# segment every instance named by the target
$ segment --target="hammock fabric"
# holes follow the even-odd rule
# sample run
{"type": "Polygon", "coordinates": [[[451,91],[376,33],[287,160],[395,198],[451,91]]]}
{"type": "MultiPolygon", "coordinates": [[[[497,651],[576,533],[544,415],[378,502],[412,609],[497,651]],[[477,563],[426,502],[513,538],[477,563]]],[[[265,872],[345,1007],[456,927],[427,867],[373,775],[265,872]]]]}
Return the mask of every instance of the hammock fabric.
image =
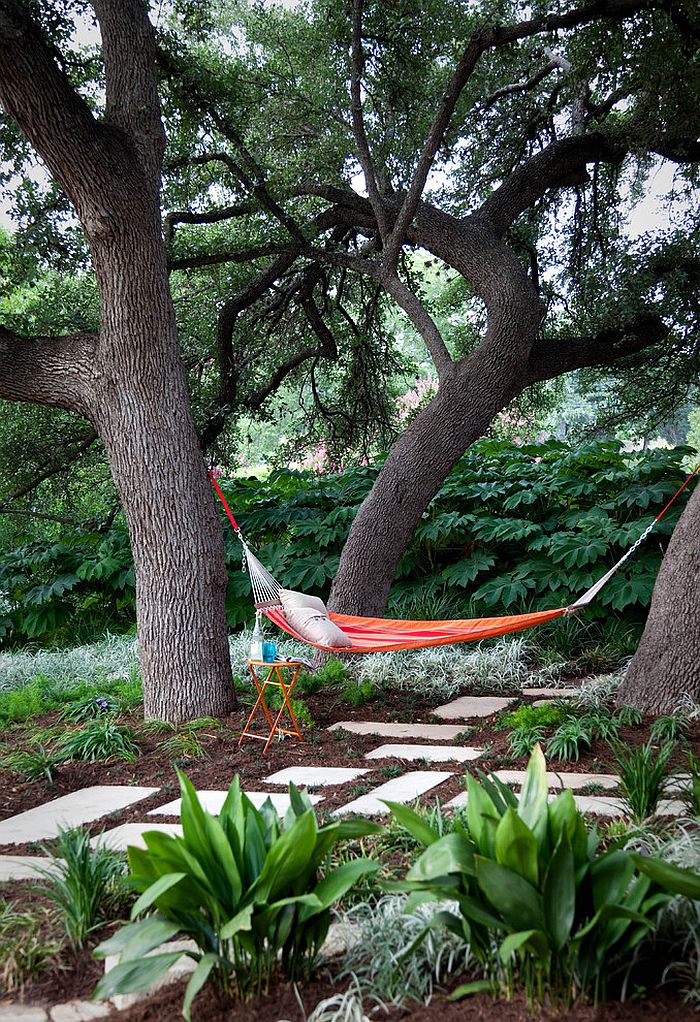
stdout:
{"type": "Polygon", "coordinates": [[[329,617],[351,641],[351,646],[340,649],[314,643],[301,635],[290,626],[284,614],[280,598],[281,585],[251,551],[213,473],[209,473],[211,481],[242,546],[245,566],[249,572],[255,607],[279,627],[298,640],[322,650],[353,653],[369,653],[438,646],[489,638],[523,630],[570,614],[590,603],[607,582],[644,541],[678,496],[700,469],[699,464],[662,510],[620,560],[571,606],[526,614],[484,618],[441,621],[404,620],[359,617],[330,613],[329,617]]]}

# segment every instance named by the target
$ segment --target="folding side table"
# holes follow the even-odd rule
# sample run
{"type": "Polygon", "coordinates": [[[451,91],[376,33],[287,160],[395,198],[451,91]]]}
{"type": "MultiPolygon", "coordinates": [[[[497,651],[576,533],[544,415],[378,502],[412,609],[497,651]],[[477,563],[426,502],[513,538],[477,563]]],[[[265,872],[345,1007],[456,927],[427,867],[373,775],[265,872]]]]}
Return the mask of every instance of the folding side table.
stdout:
{"type": "Polygon", "coordinates": [[[299,661],[280,661],[268,662],[249,658],[247,664],[258,696],[238,743],[239,747],[247,737],[265,741],[263,753],[267,752],[270,743],[275,735],[292,735],[303,741],[303,737],[291,705],[290,698],[302,665],[299,661]],[[268,687],[280,688],[282,695],[282,705],[274,720],[265,700],[265,692],[268,687]],[[257,734],[249,730],[257,713],[261,708],[270,728],[268,735],[257,734]],[[286,709],[295,730],[286,729],[280,726],[280,722],[286,709]],[[284,675],[285,670],[289,675],[289,680],[285,682],[284,675]],[[266,676],[261,668],[267,670],[266,676]]]}

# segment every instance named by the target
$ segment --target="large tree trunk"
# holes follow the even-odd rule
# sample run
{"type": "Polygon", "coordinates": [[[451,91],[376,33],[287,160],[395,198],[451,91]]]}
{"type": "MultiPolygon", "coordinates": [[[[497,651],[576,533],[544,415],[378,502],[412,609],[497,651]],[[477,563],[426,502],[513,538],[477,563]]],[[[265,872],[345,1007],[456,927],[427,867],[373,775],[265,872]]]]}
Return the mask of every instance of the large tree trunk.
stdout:
{"type": "Polygon", "coordinates": [[[91,419],[105,445],[130,530],[136,575],[138,631],[146,716],[175,720],[228,712],[235,704],[229,657],[224,602],[226,583],[222,534],[194,427],[180,354],[160,224],[160,174],[165,142],[156,83],[154,37],[145,0],[93,0],[101,29],[106,88],[105,118],[98,121],[57,64],[25,5],[16,0],[2,0],[0,7],[0,100],[70,198],[91,249],[100,295],[101,326],[99,336],[22,341],[0,330],[0,395],[64,407],[91,419]]]}
{"type": "Polygon", "coordinates": [[[686,695],[700,701],[700,485],[696,485],[695,490],[673,533],[656,582],[646,626],[639,646],[630,666],[618,696],[619,703],[632,706],[647,714],[671,713],[686,695]]]}
{"type": "Polygon", "coordinates": [[[124,210],[120,230],[105,249],[95,246],[95,260],[100,288],[102,322],[94,420],[104,442],[129,527],[136,577],[137,621],[146,718],[177,720],[228,713],[235,706],[225,614],[226,575],[222,532],[190,410],[167,277],[157,208],[139,215],[138,209],[124,210]]]}

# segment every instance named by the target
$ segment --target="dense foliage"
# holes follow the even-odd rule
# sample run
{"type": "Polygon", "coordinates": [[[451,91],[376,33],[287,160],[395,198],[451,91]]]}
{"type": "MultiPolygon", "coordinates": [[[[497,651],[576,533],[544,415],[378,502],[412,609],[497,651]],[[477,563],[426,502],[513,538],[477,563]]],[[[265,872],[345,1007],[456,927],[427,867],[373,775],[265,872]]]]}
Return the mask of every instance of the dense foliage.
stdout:
{"type": "MultiPolygon", "coordinates": [[[[400,565],[391,600],[391,612],[419,617],[474,616],[540,609],[568,603],[594,582],[638,537],[682,482],[685,448],[626,453],[613,441],[597,441],[574,447],[558,441],[523,445],[485,439],[470,449],[432,503],[400,565]]],[[[48,641],[107,628],[128,629],[133,622],[134,584],[127,533],[116,523],[106,535],[95,533],[58,542],[30,542],[0,558],[0,587],[7,595],[7,610],[0,620],[7,644],[38,638],[48,641]]],[[[326,595],[351,524],[379,469],[359,466],[339,474],[322,475],[281,469],[264,478],[231,478],[221,483],[244,531],[263,563],[286,586],[326,595]]],[[[670,535],[686,500],[684,493],[658,526],[654,536],[605,587],[589,613],[598,616],[624,613],[626,620],[639,619],[648,604],[666,539],[670,535]]],[[[249,577],[240,570],[240,545],[224,519],[229,569],[228,618],[232,628],[252,617],[249,577]]]]}

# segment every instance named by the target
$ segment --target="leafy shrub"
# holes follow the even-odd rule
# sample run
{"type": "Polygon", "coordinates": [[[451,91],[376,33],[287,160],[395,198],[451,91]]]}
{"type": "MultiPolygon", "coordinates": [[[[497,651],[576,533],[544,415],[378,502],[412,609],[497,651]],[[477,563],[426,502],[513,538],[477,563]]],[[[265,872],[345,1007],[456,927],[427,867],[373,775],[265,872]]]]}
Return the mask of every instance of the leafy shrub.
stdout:
{"type": "Polygon", "coordinates": [[[368,678],[360,682],[351,681],[343,686],[341,694],[341,700],[348,703],[353,706],[358,707],[363,705],[371,701],[377,697],[378,691],[376,687],[368,678]]]}
{"type": "Polygon", "coordinates": [[[578,761],[583,747],[590,747],[592,738],[591,730],[584,718],[577,718],[572,716],[562,722],[545,744],[547,755],[560,761],[578,761]]]}
{"type": "Polygon", "coordinates": [[[658,717],[653,723],[650,730],[650,740],[656,744],[667,743],[673,744],[687,739],[689,732],[689,722],[685,717],[680,714],[674,714],[658,717]]]}
{"type": "Polygon", "coordinates": [[[442,910],[435,920],[468,942],[487,975],[486,980],[457,989],[456,996],[484,988],[512,991],[515,979],[514,959],[519,960],[519,975],[529,997],[543,1003],[547,996],[556,1004],[570,1005],[574,997],[606,998],[609,983],[629,970],[636,949],[654,926],[659,907],[670,900],[673,892],[700,899],[700,876],[656,859],[612,847],[600,852],[595,827],[589,831],[569,789],[563,791],[549,804],[545,760],[539,747],[533,752],[519,799],[495,777],[467,778],[468,800],[464,817],[466,825],[443,837],[407,806],[387,803],[394,816],[420,841],[424,848],[401,886],[423,900],[456,901],[459,910],[442,910]]]}
{"type": "Polygon", "coordinates": [[[46,938],[42,933],[46,928],[46,912],[18,912],[12,903],[0,900],[0,989],[8,993],[21,990],[25,983],[54,963],[60,950],[60,945],[56,940],[46,938]]]}
{"type": "Polygon", "coordinates": [[[91,694],[70,702],[63,708],[58,719],[74,722],[82,722],[118,712],[121,706],[120,701],[110,694],[91,694]]]}
{"type": "Polygon", "coordinates": [[[663,794],[668,771],[668,763],[673,747],[668,745],[655,749],[650,739],[645,745],[633,746],[620,742],[613,743],[614,759],[620,779],[620,784],[625,802],[633,818],[639,822],[653,815],[663,794]]]}
{"type": "Polygon", "coordinates": [[[380,828],[365,821],[335,821],[319,828],[309,800],[290,785],[290,809],[282,824],[269,801],[258,811],[241,791],[235,777],[218,819],[203,811],[190,781],[180,773],[183,838],[150,831],[143,834],[147,850],[131,847],[128,852],[131,884],[142,893],[132,909],[132,922],[98,947],[96,956],[120,955],[119,964],[100,981],[94,995],[105,999],[117,993],[143,991],[168,970],[181,952],[144,956],[179,932],[194,940],[199,950],[190,954],[198,963],[186,990],[183,1012],[188,1020],[191,1002],[210,976],[218,988],[246,997],[267,985],[277,964],[291,980],[308,976],[329,927],[331,906],[341,898],[357,879],[376,869],[376,864],[364,858],[348,861],[318,881],[318,871],[337,842],[375,832],[380,828]]]}
{"type": "Polygon", "coordinates": [[[509,750],[512,756],[519,758],[529,756],[536,744],[541,743],[545,740],[545,731],[544,727],[536,725],[532,726],[522,725],[513,729],[509,737],[509,750]]]}
{"type": "Polygon", "coordinates": [[[500,714],[497,720],[497,727],[502,728],[519,728],[538,727],[545,728],[555,726],[561,722],[565,712],[564,707],[550,703],[541,706],[523,705],[514,710],[500,714]]]}
{"type": "Polygon", "coordinates": [[[700,759],[691,753],[688,753],[688,782],[681,790],[681,795],[691,816],[696,817],[700,817],[700,759]]]}
{"type": "MultiPolygon", "coordinates": [[[[435,497],[399,565],[390,600],[390,613],[410,617],[486,617],[499,607],[514,612],[569,604],[642,534],[652,509],[661,506],[682,481],[685,448],[626,453],[615,441],[605,440],[571,446],[559,441],[517,446],[488,438],[471,446],[435,497]]],[[[56,642],[80,629],[91,632],[130,627],[134,613],[134,580],[126,529],[116,523],[106,535],[83,536],[70,541],[28,543],[0,557],[0,587],[11,606],[3,618],[6,637],[56,642]]],[[[298,471],[272,471],[265,480],[237,478],[224,481],[224,492],[248,538],[255,543],[260,559],[286,586],[327,594],[351,525],[381,466],[376,464],[322,477],[298,471]]],[[[662,556],[657,543],[648,545],[606,585],[586,616],[625,614],[626,620],[642,619],[662,556]]],[[[249,577],[239,571],[240,547],[228,525],[225,534],[229,577],[226,614],[231,627],[252,620],[249,577]]],[[[669,537],[687,500],[685,491],[657,527],[657,535],[669,537]]]]}
{"type": "Polygon", "coordinates": [[[0,764],[3,768],[19,774],[29,780],[44,780],[50,784],[54,779],[56,768],[56,758],[54,753],[46,748],[43,744],[39,743],[31,750],[17,750],[5,756],[0,760],[0,764]]]}
{"type": "Polygon", "coordinates": [[[617,713],[617,717],[621,725],[630,726],[638,726],[642,721],[642,713],[637,709],[630,706],[621,706],[617,713]]]}
{"type": "Polygon", "coordinates": [[[117,758],[131,763],[139,756],[139,748],[135,741],[136,733],[127,726],[119,725],[108,719],[93,722],[70,734],[60,745],[56,752],[57,758],[64,760],[74,759],[91,761],[102,759],[117,758]]]}
{"type": "Polygon", "coordinates": [[[51,868],[42,871],[44,882],[39,889],[59,906],[70,946],[76,953],[84,947],[90,934],[114,918],[125,897],[126,889],[122,880],[125,869],[123,859],[110,850],[100,847],[93,848],[90,843],[90,833],[80,828],[60,830],[52,849],[43,848],[44,852],[55,857],[51,868]]]}

